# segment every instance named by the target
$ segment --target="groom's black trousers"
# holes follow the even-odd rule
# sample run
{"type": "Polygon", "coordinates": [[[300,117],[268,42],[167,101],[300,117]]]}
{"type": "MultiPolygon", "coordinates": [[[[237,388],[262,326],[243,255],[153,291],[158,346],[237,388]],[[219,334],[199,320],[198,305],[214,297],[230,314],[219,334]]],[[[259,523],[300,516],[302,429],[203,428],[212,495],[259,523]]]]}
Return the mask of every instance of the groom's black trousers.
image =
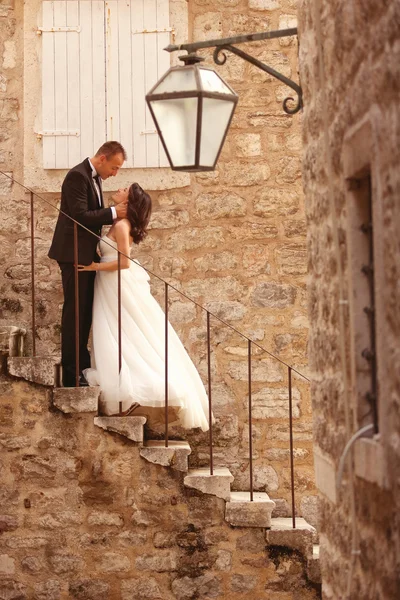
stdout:
{"type": "MultiPolygon", "coordinates": [[[[75,271],[73,263],[59,263],[61,271],[64,299],[64,303],[62,312],[61,333],[61,360],[63,371],[63,384],[66,388],[75,386],[75,271]]],[[[92,311],[94,288],[94,282],[96,273],[93,271],[80,271],[78,275],[79,309],[79,372],[86,368],[90,367],[90,355],[87,346],[92,320],[92,311]]]]}

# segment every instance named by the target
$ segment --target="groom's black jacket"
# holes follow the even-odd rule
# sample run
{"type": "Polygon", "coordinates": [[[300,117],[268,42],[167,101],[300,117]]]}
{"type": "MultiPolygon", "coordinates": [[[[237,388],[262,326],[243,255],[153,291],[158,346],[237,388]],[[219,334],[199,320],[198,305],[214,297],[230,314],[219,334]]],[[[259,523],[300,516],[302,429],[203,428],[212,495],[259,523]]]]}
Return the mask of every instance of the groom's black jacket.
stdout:
{"type": "MultiPolygon", "coordinates": [[[[93,179],[91,167],[88,158],[72,169],[67,174],[62,185],[61,202],[60,209],[94,233],[99,236],[103,225],[112,224],[113,220],[111,208],[100,207],[93,179]]],[[[48,255],[52,259],[54,259],[60,263],[74,263],[74,223],[60,212],[57,222],[51,246],[48,255]]],[[[92,234],[78,226],[78,250],[79,264],[87,265],[97,258],[96,250],[98,239],[92,234]]]]}

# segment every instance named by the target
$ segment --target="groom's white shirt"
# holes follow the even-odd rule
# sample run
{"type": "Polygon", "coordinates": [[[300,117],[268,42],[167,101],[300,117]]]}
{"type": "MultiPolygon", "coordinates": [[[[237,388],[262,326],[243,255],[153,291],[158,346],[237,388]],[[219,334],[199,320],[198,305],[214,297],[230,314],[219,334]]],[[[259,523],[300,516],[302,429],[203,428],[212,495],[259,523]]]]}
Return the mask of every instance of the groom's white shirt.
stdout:
{"type": "MultiPolygon", "coordinates": [[[[95,168],[91,162],[89,156],[88,159],[92,172],[93,181],[96,191],[99,203],[99,206],[102,207],[101,198],[101,193],[96,180],[95,178],[98,174],[95,168]]],[[[113,220],[117,219],[117,215],[116,210],[114,206],[111,207],[111,209],[113,220]]]]}

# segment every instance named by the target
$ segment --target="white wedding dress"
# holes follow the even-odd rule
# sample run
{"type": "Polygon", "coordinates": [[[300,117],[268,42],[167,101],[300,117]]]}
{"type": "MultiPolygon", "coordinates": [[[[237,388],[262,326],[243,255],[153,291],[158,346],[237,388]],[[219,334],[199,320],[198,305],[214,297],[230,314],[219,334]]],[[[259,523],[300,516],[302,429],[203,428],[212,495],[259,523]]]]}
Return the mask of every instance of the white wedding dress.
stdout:
{"type": "MultiPolygon", "coordinates": [[[[91,358],[91,368],[83,371],[90,385],[99,385],[101,389],[101,404],[105,415],[118,413],[120,400],[124,411],[135,401],[143,406],[160,407],[165,405],[165,315],[150,291],[148,273],[136,262],[131,262],[129,268],[121,270],[121,312],[122,364],[121,373],[118,375],[118,272],[97,271],[95,280],[92,329],[93,343],[91,358]]],[[[173,328],[169,324],[168,343],[168,405],[179,407],[178,418],[184,428],[200,427],[205,432],[208,428],[208,400],[203,384],[195,367],[173,328]]],[[[104,235],[99,244],[102,262],[117,261],[117,243],[104,235]]]]}

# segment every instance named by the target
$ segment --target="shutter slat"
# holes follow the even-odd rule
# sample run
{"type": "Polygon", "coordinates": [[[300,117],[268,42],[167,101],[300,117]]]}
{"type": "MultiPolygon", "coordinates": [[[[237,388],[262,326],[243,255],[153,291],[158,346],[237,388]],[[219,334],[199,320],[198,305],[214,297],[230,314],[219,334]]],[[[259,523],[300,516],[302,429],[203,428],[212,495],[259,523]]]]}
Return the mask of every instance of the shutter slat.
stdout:
{"type": "MultiPolygon", "coordinates": [[[[55,76],[55,130],[68,130],[68,113],[67,92],[67,32],[59,32],[54,34],[55,76]]],[[[68,167],[68,138],[65,136],[56,136],[55,141],[55,168],[59,169],[68,167]]],[[[55,26],[66,26],[66,1],[58,1],[54,3],[54,20],[55,26]]]]}
{"type": "MultiPolygon", "coordinates": [[[[155,33],[149,33],[144,35],[145,73],[145,92],[146,94],[157,81],[158,69],[157,71],[158,55],[157,38],[159,34],[155,33]]],[[[146,167],[159,167],[159,143],[157,134],[148,134],[146,137],[146,167]]],[[[157,5],[156,0],[144,0],[144,29],[149,30],[153,30],[157,29],[157,5]]],[[[154,123],[149,110],[146,105],[145,128],[147,130],[155,129],[154,123]]]]}
{"type": "MultiPolygon", "coordinates": [[[[93,134],[92,147],[90,156],[92,156],[107,139],[106,116],[106,100],[105,77],[105,49],[104,22],[105,18],[104,7],[104,1],[97,0],[92,2],[91,34],[92,38],[92,54],[93,58],[91,66],[92,72],[90,82],[92,86],[92,103],[90,107],[91,115],[93,122],[93,134]]],[[[81,53],[81,60],[86,61],[85,55],[81,53]]],[[[81,6],[87,2],[80,2],[81,6]]]]}
{"type": "MultiPolygon", "coordinates": [[[[54,34],[43,32],[42,37],[42,126],[43,130],[55,130],[55,86],[54,71],[55,67],[54,62],[54,34]]],[[[43,168],[48,169],[55,168],[55,138],[51,137],[44,137],[42,141],[43,146],[43,168]]],[[[42,5],[42,13],[43,27],[50,28],[54,26],[53,19],[53,2],[44,1],[42,5]]]]}
{"type": "MultiPolygon", "coordinates": [[[[67,34],[67,92],[68,114],[68,130],[75,130],[80,131],[81,127],[80,122],[80,89],[79,66],[79,33],[72,32],[67,34]]],[[[69,168],[77,164],[82,160],[80,144],[81,144],[81,135],[78,137],[72,136],[68,138],[68,160],[65,166],[69,168]]],[[[79,24],[79,11],[78,2],[73,2],[69,1],[67,4],[67,26],[75,26],[79,24]]]]}
{"type": "MultiPolygon", "coordinates": [[[[144,34],[132,34],[132,71],[133,93],[133,154],[134,166],[138,168],[147,166],[146,159],[146,136],[141,133],[145,128],[146,111],[145,100],[145,66],[144,43],[144,34]]],[[[131,5],[131,13],[132,31],[143,31],[144,27],[143,0],[132,0],[131,5]]]]}
{"type": "Polygon", "coordinates": [[[131,62],[132,56],[131,13],[131,7],[129,2],[124,2],[119,4],[118,9],[118,27],[119,31],[118,40],[120,61],[119,62],[119,99],[120,121],[120,135],[119,140],[126,150],[128,157],[124,165],[126,167],[133,167],[133,147],[132,142],[133,112],[133,93],[132,66],[131,62]]]}
{"type": "Polygon", "coordinates": [[[81,31],[80,34],[80,59],[79,64],[81,91],[80,102],[80,107],[81,121],[80,125],[81,135],[81,160],[86,156],[92,156],[93,146],[93,91],[92,68],[93,55],[92,54],[92,6],[93,2],[80,2],[79,6],[81,31]]]}
{"type": "Polygon", "coordinates": [[[118,2],[115,0],[106,2],[107,21],[106,34],[106,65],[107,87],[107,140],[119,140],[120,134],[119,74],[119,64],[120,60],[118,39],[119,35],[118,26],[118,2]]]}
{"type": "MultiPolygon", "coordinates": [[[[157,34],[157,53],[158,57],[157,74],[157,81],[170,67],[170,57],[169,53],[163,50],[170,42],[170,33],[168,32],[157,34]]],[[[169,0],[157,0],[157,29],[165,29],[169,28],[169,0]]],[[[166,155],[160,140],[158,140],[159,150],[159,167],[168,167],[169,163],[166,155]]]]}

